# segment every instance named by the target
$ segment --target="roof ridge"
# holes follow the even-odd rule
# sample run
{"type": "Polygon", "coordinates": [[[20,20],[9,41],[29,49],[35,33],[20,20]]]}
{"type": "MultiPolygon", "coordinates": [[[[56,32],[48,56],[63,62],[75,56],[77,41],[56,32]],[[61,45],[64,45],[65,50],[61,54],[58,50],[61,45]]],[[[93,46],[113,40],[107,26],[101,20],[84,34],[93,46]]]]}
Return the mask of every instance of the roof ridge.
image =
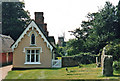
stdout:
{"type": "Polygon", "coordinates": [[[0,37],[5,38],[11,38],[11,37],[6,35],[0,34],[0,37]]]}

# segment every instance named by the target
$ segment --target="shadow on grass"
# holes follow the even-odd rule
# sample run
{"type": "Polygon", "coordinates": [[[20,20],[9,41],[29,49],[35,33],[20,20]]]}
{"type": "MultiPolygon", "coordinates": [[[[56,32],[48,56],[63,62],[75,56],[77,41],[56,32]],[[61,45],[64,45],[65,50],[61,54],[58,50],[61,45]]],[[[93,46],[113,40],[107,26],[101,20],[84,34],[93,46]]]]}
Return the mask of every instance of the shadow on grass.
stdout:
{"type": "Polygon", "coordinates": [[[120,75],[111,75],[113,76],[109,76],[112,77],[120,77],[120,75]]]}
{"type": "Polygon", "coordinates": [[[120,81],[120,74],[118,75],[104,76],[103,75],[100,77],[109,77],[107,78],[111,77],[110,81],[111,80],[116,81],[120,81]],[[119,78],[117,79],[114,78],[119,78]],[[112,78],[113,78],[113,79],[112,80],[112,78]]]}
{"type": "Polygon", "coordinates": [[[32,70],[58,70],[62,68],[41,68],[39,69],[29,69],[32,70]]]}
{"type": "Polygon", "coordinates": [[[58,70],[62,68],[60,68],[51,68],[48,70],[58,70]]]}
{"type": "Polygon", "coordinates": [[[12,71],[19,71],[32,70],[58,70],[62,68],[12,68],[12,71]]]}
{"type": "Polygon", "coordinates": [[[5,79],[1,81],[120,81],[118,80],[114,80],[102,79],[5,79]]]}
{"type": "Polygon", "coordinates": [[[66,74],[69,75],[82,75],[80,74],[66,74]]]}

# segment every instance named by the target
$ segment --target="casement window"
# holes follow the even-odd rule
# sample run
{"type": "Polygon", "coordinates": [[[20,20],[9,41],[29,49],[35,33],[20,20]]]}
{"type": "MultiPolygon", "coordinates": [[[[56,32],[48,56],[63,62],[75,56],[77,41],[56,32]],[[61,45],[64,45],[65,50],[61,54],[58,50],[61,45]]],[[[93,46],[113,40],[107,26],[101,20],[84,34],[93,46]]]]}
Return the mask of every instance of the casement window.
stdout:
{"type": "Polygon", "coordinates": [[[31,36],[31,45],[35,45],[35,35],[33,33],[31,36]]]}
{"type": "Polygon", "coordinates": [[[26,60],[25,64],[40,64],[40,50],[26,50],[26,60]]]}

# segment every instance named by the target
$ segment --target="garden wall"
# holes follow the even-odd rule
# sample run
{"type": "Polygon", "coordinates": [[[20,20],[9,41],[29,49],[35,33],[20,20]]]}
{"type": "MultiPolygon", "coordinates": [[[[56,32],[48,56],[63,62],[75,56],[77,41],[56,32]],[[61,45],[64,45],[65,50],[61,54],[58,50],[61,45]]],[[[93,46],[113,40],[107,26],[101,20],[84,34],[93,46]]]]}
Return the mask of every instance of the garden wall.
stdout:
{"type": "Polygon", "coordinates": [[[78,62],[73,58],[75,57],[62,57],[62,67],[66,67],[77,66],[78,64],[78,62]]]}
{"type": "Polygon", "coordinates": [[[78,56],[62,57],[62,67],[67,67],[78,66],[80,64],[86,64],[95,63],[96,61],[96,60],[95,56],[87,55],[82,54],[78,56]]]}

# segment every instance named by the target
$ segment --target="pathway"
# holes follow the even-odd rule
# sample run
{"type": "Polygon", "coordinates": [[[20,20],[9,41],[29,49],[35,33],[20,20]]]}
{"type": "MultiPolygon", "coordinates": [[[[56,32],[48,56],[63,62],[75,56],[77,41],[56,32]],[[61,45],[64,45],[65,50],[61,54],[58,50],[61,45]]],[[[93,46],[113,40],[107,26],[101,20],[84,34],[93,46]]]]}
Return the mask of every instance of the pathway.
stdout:
{"type": "Polygon", "coordinates": [[[10,65],[2,67],[0,69],[0,81],[1,81],[3,78],[4,80],[7,75],[10,70],[11,72],[12,66],[13,65],[10,65]]]}

